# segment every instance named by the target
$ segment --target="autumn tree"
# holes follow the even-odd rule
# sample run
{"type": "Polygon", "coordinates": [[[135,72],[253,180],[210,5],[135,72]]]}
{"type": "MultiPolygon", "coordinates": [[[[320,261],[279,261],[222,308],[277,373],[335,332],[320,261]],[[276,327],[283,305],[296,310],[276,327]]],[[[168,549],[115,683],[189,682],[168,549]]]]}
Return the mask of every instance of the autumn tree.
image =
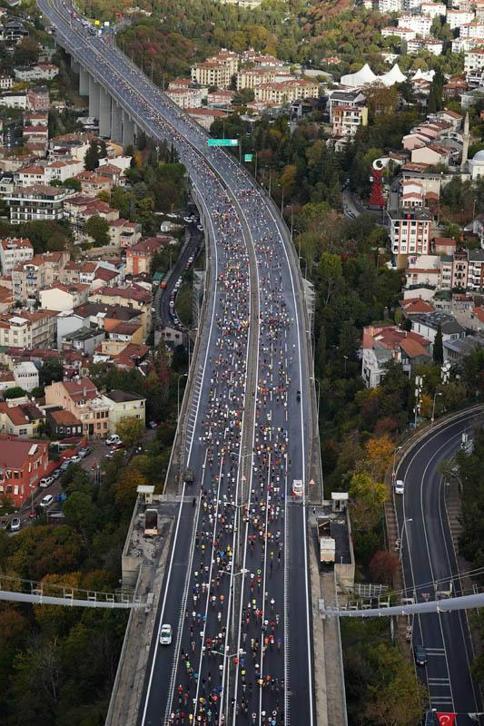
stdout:
{"type": "Polygon", "coordinates": [[[369,566],[370,575],[373,582],[389,585],[392,585],[394,576],[398,570],[400,563],[398,556],[394,553],[386,550],[377,550],[370,561],[369,566]]]}
{"type": "Polygon", "coordinates": [[[367,472],[355,472],[351,478],[349,492],[351,509],[352,525],[355,530],[367,531],[375,527],[381,519],[383,515],[383,506],[388,496],[386,488],[384,484],[376,481],[367,472]]]}
{"type": "Polygon", "coordinates": [[[383,481],[386,473],[391,464],[395,449],[395,445],[389,435],[385,434],[378,437],[373,437],[368,440],[365,446],[364,467],[373,478],[378,481],[383,481]]]}
{"type": "Polygon", "coordinates": [[[134,416],[124,417],[117,423],[116,432],[128,448],[135,446],[142,438],[144,433],[144,424],[140,419],[134,416]]]}

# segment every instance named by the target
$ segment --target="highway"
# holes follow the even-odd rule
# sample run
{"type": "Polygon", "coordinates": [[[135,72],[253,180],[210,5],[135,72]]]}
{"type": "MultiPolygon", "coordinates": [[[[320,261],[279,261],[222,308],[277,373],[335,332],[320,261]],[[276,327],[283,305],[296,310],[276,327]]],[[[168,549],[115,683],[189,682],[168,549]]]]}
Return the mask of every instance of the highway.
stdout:
{"type": "Polygon", "coordinates": [[[160,605],[139,724],[188,723],[218,724],[241,721],[262,726],[293,723],[312,726],[315,719],[308,571],[305,495],[312,428],[306,325],[297,263],[286,230],[271,203],[237,162],[219,149],[207,148],[207,134],[176,107],[115,46],[93,33],[71,7],[58,0],[38,0],[39,7],[55,27],[57,41],[96,78],[151,138],[173,142],[189,173],[210,244],[211,283],[201,351],[191,373],[194,395],[187,421],[187,466],[195,473],[195,484],[183,486],[160,605]],[[170,646],[159,645],[161,624],[171,623],[174,637],[170,646]],[[302,481],[302,489],[293,494],[293,481],[302,481]]]}
{"type": "MultiPolygon", "coordinates": [[[[454,584],[454,595],[462,595],[457,579],[453,579],[457,571],[456,557],[448,525],[445,503],[445,485],[439,472],[439,463],[454,456],[460,445],[462,433],[473,429],[480,417],[474,412],[465,412],[444,427],[434,429],[403,457],[396,470],[396,478],[405,481],[404,496],[394,495],[400,535],[406,597],[413,597],[417,603],[435,599],[437,591],[448,591],[450,581],[454,584]]],[[[448,613],[417,615],[413,623],[413,645],[424,645],[428,661],[425,666],[417,666],[417,673],[428,689],[429,708],[458,713],[457,722],[458,726],[474,723],[466,714],[482,711],[479,695],[470,675],[470,665],[473,657],[466,611],[448,613]]]]}

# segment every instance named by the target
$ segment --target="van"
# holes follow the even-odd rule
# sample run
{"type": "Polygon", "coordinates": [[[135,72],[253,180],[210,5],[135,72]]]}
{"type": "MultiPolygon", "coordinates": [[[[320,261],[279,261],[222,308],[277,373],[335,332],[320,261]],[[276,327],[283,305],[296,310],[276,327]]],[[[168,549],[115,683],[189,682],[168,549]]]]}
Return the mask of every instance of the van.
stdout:
{"type": "Polygon", "coordinates": [[[399,479],[394,482],[394,493],[399,495],[403,495],[404,493],[404,481],[399,479]]]}

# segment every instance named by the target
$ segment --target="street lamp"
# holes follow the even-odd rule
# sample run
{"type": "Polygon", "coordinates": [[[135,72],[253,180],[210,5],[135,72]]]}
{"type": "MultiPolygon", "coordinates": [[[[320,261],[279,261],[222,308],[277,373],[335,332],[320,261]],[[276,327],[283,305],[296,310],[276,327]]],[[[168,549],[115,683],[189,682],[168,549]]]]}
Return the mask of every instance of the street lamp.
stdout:
{"type": "Polygon", "coordinates": [[[435,418],[435,416],[436,400],[438,396],[440,397],[443,395],[442,392],[437,392],[437,390],[434,394],[431,418],[431,425],[433,425],[435,418]]]}
{"type": "Polygon", "coordinates": [[[177,420],[179,419],[180,413],[180,382],[182,378],[186,378],[188,377],[188,373],[183,373],[178,377],[177,386],[177,420]]]}

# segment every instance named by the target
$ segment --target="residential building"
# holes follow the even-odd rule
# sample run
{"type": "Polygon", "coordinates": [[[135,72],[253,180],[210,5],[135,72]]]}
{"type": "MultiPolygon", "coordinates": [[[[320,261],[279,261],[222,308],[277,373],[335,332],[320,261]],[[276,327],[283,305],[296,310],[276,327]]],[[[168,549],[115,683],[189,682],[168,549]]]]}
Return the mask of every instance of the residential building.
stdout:
{"type": "Polygon", "coordinates": [[[434,143],[418,148],[414,148],[411,153],[411,162],[429,165],[429,166],[448,165],[451,154],[451,150],[447,147],[436,143],[434,143]]]}
{"type": "Polygon", "coordinates": [[[24,438],[36,437],[43,422],[45,417],[41,410],[34,404],[30,402],[17,404],[15,400],[8,400],[10,401],[0,402],[0,430],[1,434],[24,438]]]}
{"type": "Polygon", "coordinates": [[[229,88],[232,78],[237,72],[239,64],[239,59],[238,54],[223,48],[217,55],[207,59],[206,61],[192,67],[191,72],[192,81],[202,86],[215,86],[219,88],[229,88]]]}
{"type": "Polygon", "coordinates": [[[39,387],[39,371],[35,364],[31,361],[23,361],[14,365],[13,372],[17,385],[24,390],[30,392],[34,389],[39,387]]]}
{"type": "Polygon", "coordinates": [[[4,75],[0,75],[0,90],[5,91],[5,90],[9,90],[12,88],[13,84],[13,80],[12,76],[4,75]]]}
{"type": "Polygon", "coordinates": [[[407,52],[409,55],[418,53],[421,51],[426,51],[436,56],[442,55],[443,49],[443,41],[432,38],[415,38],[415,39],[407,41],[407,52]]]}
{"type": "Polygon", "coordinates": [[[83,427],[82,422],[78,419],[76,415],[59,407],[50,407],[46,409],[46,416],[47,424],[51,438],[56,439],[62,439],[68,437],[80,437],[83,433],[83,427]]]}
{"type": "Polygon", "coordinates": [[[440,327],[443,342],[450,340],[455,340],[465,337],[465,329],[457,322],[453,316],[441,311],[436,311],[428,314],[419,314],[411,316],[412,331],[426,338],[433,345],[437,332],[440,327]]]}
{"type": "Polygon", "coordinates": [[[443,341],[443,351],[444,363],[449,363],[452,365],[460,365],[466,357],[475,351],[484,348],[484,335],[469,335],[465,337],[456,339],[451,339],[443,341]]]}
{"type": "Polygon", "coordinates": [[[468,264],[467,251],[456,252],[453,259],[451,285],[452,289],[460,289],[465,290],[467,289],[468,275],[468,264]]]}
{"type": "Polygon", "coordinates": [[[3,276],[11,273],[13,269],[22,263],[32,260],[34,253],[33,247],[31,241],[25,238],[5,238],[0,241],[0,262],[3,276]]]}
{"type": "Polygon", "coordinates": [[[471,22],[474,18],[474,13],[471,11],[452,9],[448,8],[446,15],[446,20],[451,30],[458,28],[466,24],[471,22]]]}
{"type": "Polygon", "coordinates": [[[413,367],[431,361],[430,342],[424,336],[403,330],[393,325],[387,326],[368,326],[363,329],[362,350],[362,377],[367,387],[372,388],[380,384],[386,373],[386,367],[391,360],[401,364],[406,372],[410,374],[413,367]]]}
{"type": "Polygon", "coordinates": [[[39,291],[38,293],[40,308],[59,312],[71,310],[75,307],[87,301],[91,285],[79,283],[72,283],[68,285],[61,283],[56,283],[51,286],[39,291]]]}
{"type": "Polygon", "coordinates": [[[90,302],[94,302],[103,303],[109,305],[123,305],[131,308],[140,314],[145,337],[151,329],[151,314],[152,294],[145,289],[135,283],[134,285],[123,287],[103,287],[93,291],[89,298],[90,302]]]}
{"type": "Polygon", "coordinates": [[[187,88],[182,88],[170,89],[169,87],[165,94],[175,103],[182,108],[198,108],[202,106],[202,102],[204,98],[204,94],[203,89],[186,87],[187,88]]]}
{"type": "Polygon", "coordinates": [[[467,289],[473,291],[484,292],[484,252],[483,248],[478,250],[468,250],[468,266],[467,289]]]}
{"type": "Polygon", "coordinates": [[[464,70],[468,78],[477,74],[481,75],[484,68],[484,47],[476,47],[466,52],[464,58],[464,70]]]}
{"type": "Polygon", "coordinates": [[[140,223],[132,222],[121,218],[109,223],[109,231],[110,245],[123,248],[128,248],[134,245],[141,239],[142,233],[142,229],[140,223]]]}
{"type": "Polygon", "coordinates": [[[264,83],[255,87],[254,92],[256,101],[269,103],[278,106],[293,102],[298,99],[315,98],[319,97],[319,83],[307,79],[293,79],[285,81],[268,83],[264,83]]]}
{"type": "Polygon", "coordinates": [[[9,92],[3,93],[0,97],[0,106],[25,110],[29,107],[28,94],[27,92],[9,92]]]}
{"type": "Polygon", "coordinates": [[[398,27],[413,30],[418,36],[425,37],[429,35],[432,24],[432,18],[426,15],[404,15],[398,18],[398,27]]]}
{"type": "Polygon", "coordinates": [[[227,117],[227,113],[220,109],[204,107],[198,108],[189,108],[185,109],[188,115],[207,131],[209,131],[212,125],[216,119],[222,119],[227,117]]]}
{"type": "Polygon", "coordinates": [[[84,327],[64,335],[62,342],[62,350],[71,349],[88,356],[92,356],[97,348],[105,339],[105,333],[101,328],[95,327],[84,327]]]}
{"type": "Polygon", "coordinates": [[[7,496],[12,502],[15,508],[19,509],[34,493],[41,478],[46,475],[49,468],[48,451],[48,442],[21,439],[9,436],[2,436],[0,440],[0,465],[1,469],[0,480],[0,494],[7,496]]]}
{"type": "Polygon", "coordinates": [[[12,293],[15,299],[19,301],[25,301],[36,298],[40,290],[47,288],[53,285],[56,279],[60,277],[63,269],[69,258],[69,253],[64,251],[57,251],[36,255],[26,262],[18,264],[11,272],[12,286],[12,293]]]}
{"type": "Polygon", "coordinates": [[[414,208],[402,211],[396,210],[389,210],[391,250],[393,255],[425,255],[429,254],[432,224],[432,217],[428,210],[414,207],[414,208]]]}
{"type": "Polygon", "coordinates": [[[118,424],[125,418],[135,418],[145,425],[146,398],[136,394],[119,390],[111,390],[107,396],[112,403],[109,414],[110,426],[112,431],[116,432],[118,424]]]}
{"type": "Polygon", "coordinates": [[[126,254],[126,274],[131,275],[138,275],[144,273],[149,274],[152,260],[155,253],[165,246],[171,241],[170,237],[160,235],[142,240],[133,246],[127,249],[126,254]]]}
{"type": "Polygon", "coordinates": [[[64,201],[72,195],[72,191],[61,187],[55,187],[44,185],[35,185],[28,187],[19,187],[11,194],[6,197],[6,201],[9,207],[10,213],[10,220],[12,224],[18,224],[22,222],[56,220],[62,220],[64,217],[64,211],[63,207],[64,201]]]}
{"type": "Polygon", "coordinates": [[[83,429],[82,434],[91,438],[99,438],[107,436],[110,432],[109,413],[112,403],[108,398],[100,393],[89,378],[83,377],[76,381],[67,381],[57,382],[45,387],[45,400],[47,405],[59,406],[72,414],[81,421],[83,429]]]}
{"type": "Polygon", "coordinates": [[[397,27],[393,26],[387,26],[381,29],[381,35],[384,37],[397,37],[407,42],[414,40],[416,37],[416,31],[412,28],[400,26],[397,27]]]}
{"type": "Polygon", "coordinates": [[[31,66],[13,68],[14,75],[17,81],[29,82],[36,81],[49,81],[54,79],[59,73],[59,68],[53,64],[47,63],[38,63],[38,64],[31,66]]]}
{"type": "Polygon", "coordinates": [[[47,87],[41,86],[42,87],[30,88],[27,91],[27,107],[34,111],[48,111],[50,104],[49,91],[47,87]]]}
{"type": "Polygon", "coordinates": [[[440,16],[445,17],[447,12],[447,8],[444,3],[434,2],[423,2],[420,6],[420,10],[421,14],[426,15],[432,18],[438,17],[440,16]]]}
{"type": "Polygon", "coordinates": [[[353,90],[339,90],[331,91],[329,97],[329,119],[331,124],[333,121],[333,115],[336,109],[340,107],[348,107],[355,108],[365,106],[366,102],[366,96],[358,89],[353,90]]]}
{"type": "Polygon", "coordinates": [[[348,106],[338,105],[333,108],[332,117],[332,135],[338,137],[348,137],[353,138],[360,126],[367,126],[368,120],[368,108],[365,106],[348,106]]]}
{"type": "Polygon", "coordinates": [[[407,267],[405,271],[407,289],[425,287],[429,287],[433,289],[439,288],[441,283],[441,258],[437,255],[433,255],[423,254],[425,255],[412,256],[407,258],[407,267]]]}
{"type": "Polygon", "coordinates": [[[51,311],[34,311],[34,312],[22,310],[17,315],[6,314],[0,315],[0,346],[25,349],[40,348],[53,348],[55,340],[56,313],[51,311]]]}

